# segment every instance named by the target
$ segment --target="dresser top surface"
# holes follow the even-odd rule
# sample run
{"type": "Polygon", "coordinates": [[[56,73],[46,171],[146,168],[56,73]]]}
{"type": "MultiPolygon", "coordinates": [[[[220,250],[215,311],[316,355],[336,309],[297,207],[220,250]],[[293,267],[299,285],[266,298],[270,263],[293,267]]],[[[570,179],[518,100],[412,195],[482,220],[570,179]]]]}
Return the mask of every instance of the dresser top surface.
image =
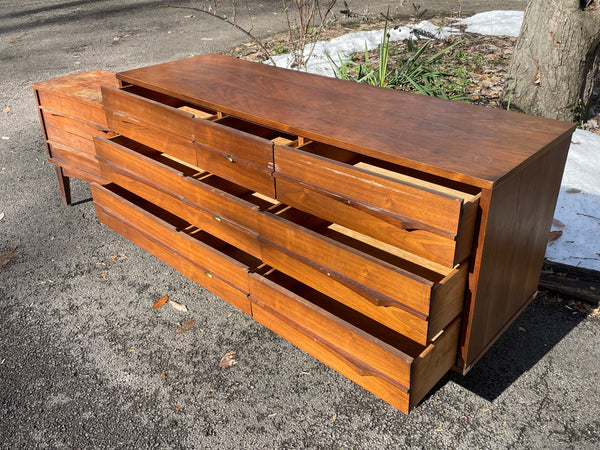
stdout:
{"type": "Polygon", "coordinates": [[[553,144],[570,136],[574,129],[574,124],[532,116],[371,86],[245,61],[221,55],[209,54],[118,73],[118,79],[261,124],[436,175],[484,188],[493,188],[517,169],[553,144]]]}
{"type": "Polygon", "coordinates": [[[32,83],[31,87],[39,91],[51,93],[56,96],[87,102],[100,108],[102,107],[101,85],[107,85],[117,87],[118,83],[114,73],[100,70],[94,70],[60,77],[38,82],[32,83]]]}

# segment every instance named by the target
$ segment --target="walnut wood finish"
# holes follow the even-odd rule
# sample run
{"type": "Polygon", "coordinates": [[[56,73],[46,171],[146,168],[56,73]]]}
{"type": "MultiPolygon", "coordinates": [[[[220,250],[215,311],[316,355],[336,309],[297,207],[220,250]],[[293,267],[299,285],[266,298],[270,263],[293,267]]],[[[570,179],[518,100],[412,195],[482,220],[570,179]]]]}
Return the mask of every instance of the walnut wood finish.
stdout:
{"type": "Polygon", "coordinates": [[[573,125],[318,77],[214,55],[203,56],[117,74],[121,86],[102,87],[106,125],[120,137],[94,136],[94,149],[89,148],[90,133],[102,134],[106,127],[50,98],[40,109],[50,157],[68,194],[68,176],[84,176],[106,186],[91,186],[100,220],[386,401],[406,412],[417,404],[450,367],[466,373],[530,301],[535,291],[573,125]],[[436,127],[428,126],[428,116],[436,117],[436,127]]]}
{"type": "Polygon", "coordinates": [[[546,152],[531,161],[508,181],[494,191],[483,190],[481,199],[482,216],[472,275],[469,281],[471,293],[465,306],[465,320],[468,325],[463,331],[458,368],[465,373],[501,334],[531,300],[537,288],[563,171],[570,143],[570,134],[546,152]]]}
{"type": "Polygon", "coordinates": [[[102,108],[102,97],[99,86],[104,85],[117,87],[119,84],[114,73],[100,70],[95,70],[87,72],[65,76],[31,84],[32,88],[36,91],[39,97],[38,104],[52,110],[59,111],[74,117],[106,127],[107,123],[102,108]]]}

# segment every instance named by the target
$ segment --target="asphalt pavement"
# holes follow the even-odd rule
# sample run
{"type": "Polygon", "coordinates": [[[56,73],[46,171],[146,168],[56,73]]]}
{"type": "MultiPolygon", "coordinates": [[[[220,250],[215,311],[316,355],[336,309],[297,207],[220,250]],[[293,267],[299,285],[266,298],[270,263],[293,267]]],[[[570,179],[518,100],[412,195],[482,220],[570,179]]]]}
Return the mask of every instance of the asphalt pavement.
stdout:
{"type": "MultiPolygon", "coordinates": [[[[98,222],[86,183],[72,180],[74,206],[62,205],[53,166],[47,162],[31,82],[93,69],[119,71],[209,52],[224,52],[248,39],[224,23],[188,10],[159,7],[164,1],[2,1],[0,7],[0,256],[13,250],[21,256],[0,268],[0,448],[8,448],[408,448],[598,448],[600,444],[600,321],[572,308],[567,300],[548,294],[534,301],[466,377],[450,372],[408,417],[274,334],[98,222]],[[150,306],[163,295],[188,306],[188,314],[167,306],[153,311],[150,306]],[[237,365],[219,368],[221,357],[233,349],[237,365]],[[179,324],[191,319],[196,323],[188,332],[174,333],[179,324]]],[[[260,37],[286,29],[280,0],[248,1],[249,8],[239,8],[238,19],[260,37]]],[[[433,13],[454,14],[501,8],[523,9],[526,1],[421,1],[433,13]]],[[[371,14],[387,10],[410,13],[411,2],[352,2],[349,7],[362,14],[367,3],[371,14]]],[[[172,0],[171,4],[195,6],[210,3],[172,0]]]]}

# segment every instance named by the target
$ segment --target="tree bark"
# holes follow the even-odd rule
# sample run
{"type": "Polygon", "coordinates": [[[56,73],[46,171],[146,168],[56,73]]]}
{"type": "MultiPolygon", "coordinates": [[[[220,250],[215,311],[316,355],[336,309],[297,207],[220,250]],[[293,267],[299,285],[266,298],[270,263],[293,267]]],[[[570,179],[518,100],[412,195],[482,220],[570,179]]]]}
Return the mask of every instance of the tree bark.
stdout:
{"type": "Polygon", "coordinates": [[[526,8],[524,20],[508,70],[507,79],[501,98],[502,103],[505,107],[530,114],[568,121],[579,121],[587,119],[592,92],[600,60],[600,0],[530,0],[526,8]]]}

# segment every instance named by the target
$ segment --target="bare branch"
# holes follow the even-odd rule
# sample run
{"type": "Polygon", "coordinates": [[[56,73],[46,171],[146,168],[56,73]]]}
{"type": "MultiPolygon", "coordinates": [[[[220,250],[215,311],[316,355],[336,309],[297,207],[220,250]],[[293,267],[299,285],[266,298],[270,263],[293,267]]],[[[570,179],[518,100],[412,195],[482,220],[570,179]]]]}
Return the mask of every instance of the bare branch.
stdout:
{"type": "Polygon", "coordinates": [[[233,21],[224,16],[221,16],[217,14],[205,9],[188,6],[179,6],[167,4],[160,6],[171,8],[192,10],[203,13],[227,23],[245,34],[249,37],[264,51],[274,67],[276,64],[272,58],[270,53],[260,41],[251,33],[233,21]]]}

